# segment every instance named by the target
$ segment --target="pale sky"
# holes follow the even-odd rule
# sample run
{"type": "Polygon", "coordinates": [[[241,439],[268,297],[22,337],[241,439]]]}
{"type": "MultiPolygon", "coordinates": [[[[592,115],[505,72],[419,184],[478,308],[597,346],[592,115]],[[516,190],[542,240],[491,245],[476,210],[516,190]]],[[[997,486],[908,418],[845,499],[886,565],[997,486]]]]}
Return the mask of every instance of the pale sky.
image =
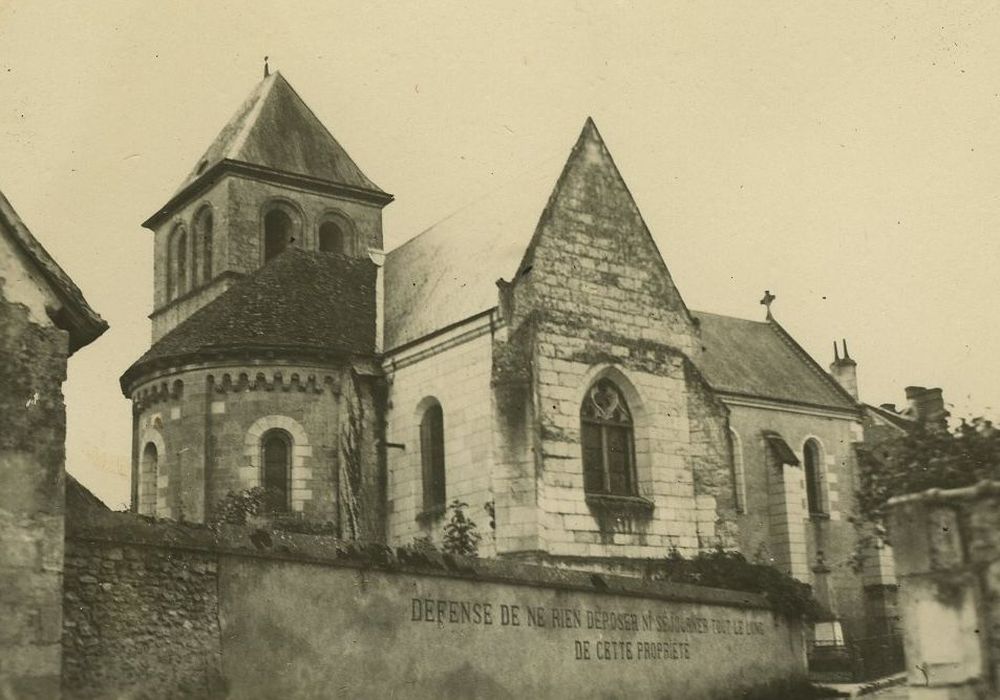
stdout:
{"type": "Polygon", "coordinates": [[[806,3],[545,2],[181,2],[0,0],[0,186],[27,224],[110,324],[112,330],[71,359],[65,391],[68,416],[67,468],[114,508],[128,501],[130,408],[118,389],[118,376],[148,347],[152,289],[152,234],[138,225],[164,203],[260,77],[267,54],[372,180],[397,197],[385,212],[386,246],[393,247],[486,192],[567,155],[587,116],[593,116],[635,197],[687,304],[694,309],[761,319],[764,289],[776,293],[775,316],[823,366],[830,362],[833,338],[847,338],[858,367],[863,400],[902,403],[905,385],[942,386],[956,416],[998,415],[1000,336],[996,274],[1000,245],[1000,11],[993,2],[806,3]]]}

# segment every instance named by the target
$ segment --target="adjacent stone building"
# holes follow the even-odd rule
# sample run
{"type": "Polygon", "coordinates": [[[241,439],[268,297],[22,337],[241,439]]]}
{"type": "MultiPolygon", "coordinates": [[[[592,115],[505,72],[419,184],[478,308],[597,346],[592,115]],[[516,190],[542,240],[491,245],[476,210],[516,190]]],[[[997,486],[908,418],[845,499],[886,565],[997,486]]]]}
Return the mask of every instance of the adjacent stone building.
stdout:
{"type": "Polygon", "coordinates": [[[4,196],[0,192],[0,487],[0,698],[54,698],[59,696],[61,665],[64,479],[65,475],[65,410],[61,391],[70,354],[94,341],[108,326],[88,305],[76,286],[31,233],[4,196]]]}
{"type": "Polygon", "coordinates": [[[387,254],[382,251],[381,209],[393,198],[370,182],[279,73],[260,83],[169,203],[145,223],[155,234],[153,345],[122,377],[123,392],[134,404],[133,509],[151,516],[204,521],[228,492],[268,486],[272,511],[333,523],[340,535],[407,544],[421,537],[440,542],[449,504],[461,500],[484,536],[479,553],[579,568],[640,574],[674,548],[687,555],[720,546],[772,564],[808,582],[853,637],[871,634],[864,582],[850,567],[857,535],[850,521],[856,484],[855,443],[863,438],[864,409],[858,399],[854,360],[838,357],[830,374],[810,357],[770,314],[760,322],[689,310],[595,124],[588,119],[557,180],[532,176],[459,212],[387,254]]]}

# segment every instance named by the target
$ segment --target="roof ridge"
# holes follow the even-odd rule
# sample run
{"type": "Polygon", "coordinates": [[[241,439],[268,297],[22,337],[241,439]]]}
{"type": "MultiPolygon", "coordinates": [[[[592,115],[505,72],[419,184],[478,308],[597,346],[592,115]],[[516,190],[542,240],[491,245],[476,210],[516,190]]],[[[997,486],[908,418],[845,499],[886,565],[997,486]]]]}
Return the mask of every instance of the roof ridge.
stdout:
{"type": "Polygon", "coordinates": [[[222,155],[222,159],[240,160],[235,156],[245,143],[250,131],[261,111],[267,96],[273,88],[280,73],[276,71],[271,75],[264,78],[254,91],[259,90],[254,105],[245,115],[239,132],[222,155]]]}
{"type": "Polygon", "coordinates": [[[691,309],[691,314],[710,316],[714,316],[718,318],[723,318],[761,325],[767,325],[767,320],[759,321],[761,320],[748,319],[743,317],[724,314],[693,309],[691,309]]]}
{"type": "Polygon", "coordinates": [[[60,319],[49,313],[57,327],[68,332],[70,337],[69,354],[87,345],[104,333],[109,327],[108,323],[89,305],[80,289],[35,236],[21,218],[4,194],[0,190],[0,222],[6,222],[5,229],[9,230],[15,247],[20,249],[37,267],[39,272],[63,304],[65,318],[60,319]]]}
{"type": "Polygon", "coordinates": [[[806,361],[807,365],[817,374],[836,392],[856,407],[860,405],[859,400],[854,397],[827,372],[818,363],[783,327],[773,316],[767,319],[766,324],[774,328],[782,340],[797,354],[806,361]]]}
{"type": "Polygon", "coordinates": [[[561,155],[554,154],[546,158],[538,161],[528,169],[522,171],[502,181],[492,188],[481,193],[450,212],[450,213],[424,228],[418,233],[388,251],[387,255],[391,255],[421,238],[443,224],[503,191],[516,185],[531,175],[538,177],[549,175],[542,168],[561,158],[561,155]]]}
{"type": "Polygon", "coordinates": [[[343,153],[354,166],[358,173],[367,183],[372,190],[382,193],[386,193],[368,177],[354,161],[343,146],[323,121],[316,113],[309,104],[298,92],[294,87],[279,71],[275,71],[274,76],[282,78],[281,80],[302,104],[320,126],[330,139],[343,153]]]}

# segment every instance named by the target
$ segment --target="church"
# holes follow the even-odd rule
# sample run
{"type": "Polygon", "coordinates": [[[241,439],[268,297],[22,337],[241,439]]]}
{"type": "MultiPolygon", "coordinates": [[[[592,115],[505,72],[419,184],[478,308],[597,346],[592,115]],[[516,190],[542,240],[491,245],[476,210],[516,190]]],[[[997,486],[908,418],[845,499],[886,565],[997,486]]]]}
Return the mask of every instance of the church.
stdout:
{"type": "Polygon", "coordinates": [[[476,202],[389,252],[383,244],[382,211],[394,199],[368,178],[279,72],[259,83],[171,198],[143,224],[154,233],[152,345],[120,378],[133,409],[132,509],[150,517],[205,522],[225,496],[263,486],[271,513],[333,524],[339,537],[405,545],[424,538],[440,543],[450,504],[460,500],[483,536],[479,554],[578,569],[638,574],[674,549],[687,556],[718,547],[740,550],[750,560],[768,562],[810,585],[851,638],[884,633],[895,587],[890,555],[873,551],[859,574],[849,566],[858,536],[850,519],[857,486],[855,444],[863,439],[865,410],[857,395],[856,366],[844,347],[827,371],[772,317],[768,292],[763,320],[748,320],[688,309],[595,123],[588,118],[557,180],[533,183],[534,196],[476,202]]]}

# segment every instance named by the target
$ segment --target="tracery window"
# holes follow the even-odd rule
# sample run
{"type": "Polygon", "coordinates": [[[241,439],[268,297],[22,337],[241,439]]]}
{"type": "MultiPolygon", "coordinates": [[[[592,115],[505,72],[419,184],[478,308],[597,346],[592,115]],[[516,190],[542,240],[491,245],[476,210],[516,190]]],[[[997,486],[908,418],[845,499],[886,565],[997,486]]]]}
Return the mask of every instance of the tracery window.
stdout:
{"type": "Polygon", "coordinates": [[[633,422],[626,400],[616,385],[606,377],[592,385],[585,396],[581,410],[581,438],[583,458],[584,488],[587,493],[624,496],[637,495],[633,422]]]}

